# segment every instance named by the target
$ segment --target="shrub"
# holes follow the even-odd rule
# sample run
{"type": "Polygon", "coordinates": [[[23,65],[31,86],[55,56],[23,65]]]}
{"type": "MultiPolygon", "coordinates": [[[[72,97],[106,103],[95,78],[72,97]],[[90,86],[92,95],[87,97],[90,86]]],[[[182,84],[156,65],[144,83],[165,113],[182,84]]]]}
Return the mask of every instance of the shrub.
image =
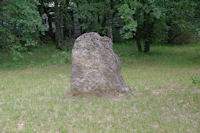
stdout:
{"type": "Polygon", "coordinates": [[[0,7],[0,13],[1,11],[0,20],[1,21],[0,28],[0,46],[5,49],[17,55],[21,53],[18,52],[26,51],[33,47],[35,47],[38,43],[39,37],[39,33],[45,30],[42,24],[42,20],[38,11],[37,6],[38,3],[35,1],[31,1],[19,0],[11,3],[8,3],[0,7]]]}

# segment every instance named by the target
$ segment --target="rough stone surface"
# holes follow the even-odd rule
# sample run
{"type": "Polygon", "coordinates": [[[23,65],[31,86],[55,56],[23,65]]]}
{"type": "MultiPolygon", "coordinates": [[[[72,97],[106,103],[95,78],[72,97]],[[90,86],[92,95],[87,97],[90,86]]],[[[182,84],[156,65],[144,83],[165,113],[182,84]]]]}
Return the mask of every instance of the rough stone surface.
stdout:
{"type": "Polygon", "coordinates": [[[77,38],[74,45],[72,52],[72,65],[71,84],[72,90],[74,90],[82,92],[87,92],[95,90],[117,90],[120,92],[130,92],[131,90],[129,86],[125,83],[121,75],[121,66],[119,58],[114,52],[112,48],[112,44],[113,44],[110,38],[106,37],[102,37],[97,33],[93,32],[89,32],[91,33],[86,33],[77,38]]]}

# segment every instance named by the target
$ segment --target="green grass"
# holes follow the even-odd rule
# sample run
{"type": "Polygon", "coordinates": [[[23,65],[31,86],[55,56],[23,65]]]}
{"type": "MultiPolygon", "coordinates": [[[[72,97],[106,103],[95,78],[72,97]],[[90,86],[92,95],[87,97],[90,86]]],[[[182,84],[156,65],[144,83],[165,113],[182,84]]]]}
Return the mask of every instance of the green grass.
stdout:
{"type": "Polygon", "coordinates": [[[114,49],[119,56],[122,62],[122,73],[124,78],[133,90],[135,96],[129,96],[121,98],[107,98],[103,97],[95,98],[72,98],[65,95],[70,89],[70,74],[71,70],[70,59],[70,53],[65,53],[55,50],[54,46],[44,46],[37,49],[30,54],[17,61],[12,61],[12,57],[2,52],[0,56],[0,132],[11,133],[17,132],[30,133],[42,132],[43,133],[67,133],[65,132],[74,133],[86,132],[97,133],[95,132],[124,133],[134,132],[143,133],[147,132],[150,133],[161,132],[172,133],[183,132],[200,133],[200,87],[192,83],[192,77],[200,74],[200,45],[196,44],[183,46],[152,46],[151,53],[147,54],[138,53],[135,46],[130,43],[125,44],[115,44],[114,49]],[[69,59],[67,64],[65,64],[65,58],[69,59]]]}

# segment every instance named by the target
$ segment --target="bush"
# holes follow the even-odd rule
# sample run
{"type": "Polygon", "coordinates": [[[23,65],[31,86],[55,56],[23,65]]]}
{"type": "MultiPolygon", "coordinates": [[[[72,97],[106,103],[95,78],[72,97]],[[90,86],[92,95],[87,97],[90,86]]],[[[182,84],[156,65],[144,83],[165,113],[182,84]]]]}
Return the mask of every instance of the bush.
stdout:
{"type": "Polygon", "coordinates": [[[181,33],[176,37],[172,40],[173,45],[174,44],[181,44],[179,45],[183,44],[187,44],[192,43],[195,39],[194,40],[195,36],[192,32],[186,31],[185,31],[181,33]]]}
{"type": "Polygon", "coordinates": [[[37,4],[35,1],[31,1],[20,0],[9,3],[8,3],[0,7],[0,13],[1,11],[0,20],[2,22],[0,25],[0,44],[2,48],[6,49],[10,52],[16,53],[16,55],[17,55],[21,54],[18,52],[26,51],[33,47],[35,47],[38,43],[39,37],[39,33],[44,31],[45,30],[42,24],[42,18],[41,18],[37,8],[37,4]]]}

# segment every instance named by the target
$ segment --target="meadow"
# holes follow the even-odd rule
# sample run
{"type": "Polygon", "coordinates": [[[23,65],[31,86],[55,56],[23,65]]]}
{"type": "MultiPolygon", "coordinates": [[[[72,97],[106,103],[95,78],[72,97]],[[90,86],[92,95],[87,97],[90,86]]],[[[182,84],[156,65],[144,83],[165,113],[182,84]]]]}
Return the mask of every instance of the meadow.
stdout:
{"type": "Polygon", "coordinates": [[[66,52],[55,50],[55,46],[52,44],[48,46],[41,46],[31,52],[24,54],[23,58],[14,61],[12,56],[5,52],[0,52],[0,132],[5,133],[16,133],[20,132],[25,133],[89,133],[87,132],[96,133],[100,132],[105,133],[131,133],[135,132],[140,133],[175,133],[179,132],[196,133],[200,133],[200,85],[193,82],[196,77],[200,76],[200,44],[193,44],[181,46],[159,45],[152,45],[150,54],[138,53],[134,42],[125,42],[127,43],[114,44],[114,50],[120,57],[122,65],[122,74],[124,79],[133,91],[133,95],[118,97],[71,97],[66,94],[70,91],[71,52],[66,52]]]}

